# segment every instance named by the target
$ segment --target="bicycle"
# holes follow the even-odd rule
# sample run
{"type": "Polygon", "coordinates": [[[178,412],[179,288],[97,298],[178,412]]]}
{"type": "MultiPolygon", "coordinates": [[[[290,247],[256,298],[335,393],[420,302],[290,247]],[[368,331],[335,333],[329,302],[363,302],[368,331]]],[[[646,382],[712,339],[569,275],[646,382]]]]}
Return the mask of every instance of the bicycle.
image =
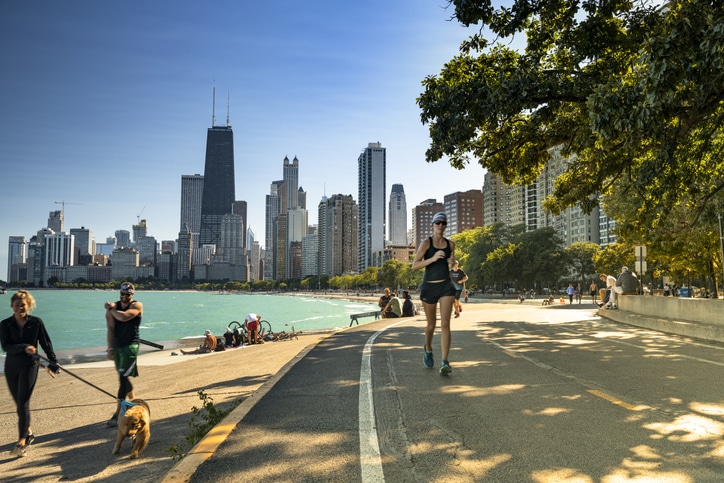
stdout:
{"type": "Polygon", "coordinates": [[[245,322],[241,323],[237,321],[232,321],[227,327],[233,331],[238,337],[241,344],[248,344],[249,338],[247,327],[245,322]]]}

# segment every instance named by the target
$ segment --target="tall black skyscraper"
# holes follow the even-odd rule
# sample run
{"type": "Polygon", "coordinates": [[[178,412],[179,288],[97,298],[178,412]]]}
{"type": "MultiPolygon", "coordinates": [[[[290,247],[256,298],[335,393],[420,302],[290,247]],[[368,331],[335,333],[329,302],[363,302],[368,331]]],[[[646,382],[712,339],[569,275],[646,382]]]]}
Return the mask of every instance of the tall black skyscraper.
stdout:
{"type": "Polygon", "coordinates": [[[221,233],[222,219],[225,214],[232,213],[232,206],[235,200],[234,153],[233,134],[227,113],[227,123],[226,127],[214,126],[215,115],[212,120],[212,127],[208,129],[201,214],[201,222],[198,246],[209,244],[219,245],[221,233]]]}

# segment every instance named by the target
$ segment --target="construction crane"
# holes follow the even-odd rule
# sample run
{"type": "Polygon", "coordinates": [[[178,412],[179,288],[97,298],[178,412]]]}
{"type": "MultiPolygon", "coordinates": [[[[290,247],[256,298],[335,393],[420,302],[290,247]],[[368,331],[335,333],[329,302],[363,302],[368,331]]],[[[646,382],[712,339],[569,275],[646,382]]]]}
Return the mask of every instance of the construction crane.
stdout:
{"type": "Polygon", "coordinates": [[[137,214],[137,224],[140,224],[140,217],[143,212],[144,212],[146,206],[145,204],[141,211],[137,214]]]}
{"type": "Polygon", "coordinates": [[[61,217],[63,221],[64,219],[64,208],[66,204],[71,205],[81,205],[83,204],[79,203],[68,202],[64,200],[62,201],[56,201],[53,203],[57,204],[61,204],[61,217]]]}

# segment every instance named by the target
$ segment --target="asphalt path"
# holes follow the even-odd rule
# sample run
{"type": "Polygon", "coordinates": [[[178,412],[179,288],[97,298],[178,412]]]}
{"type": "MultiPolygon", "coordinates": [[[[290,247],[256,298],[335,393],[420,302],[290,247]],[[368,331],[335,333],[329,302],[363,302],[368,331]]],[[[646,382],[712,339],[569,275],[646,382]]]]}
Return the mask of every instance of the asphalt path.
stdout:
{"type": "Polygon", "coordinates": [[[450,361],[454,372],[448,376],[439,375],[439,330],[434,339],[435,370],[422,366],[423,318],[376,321],[357,326],[321,340],[270,388],[244,415],[210,457],[196,468],[190,481],[317,482],[321,481],[590,482],[693,482],[724,481],[724,398],[721,381],[724,374],[724,346],[617,324],[600,318],[591,304],[541,306],[533,301],[525,304],[467,304],[461,317],[454,320],[450,361]]]}

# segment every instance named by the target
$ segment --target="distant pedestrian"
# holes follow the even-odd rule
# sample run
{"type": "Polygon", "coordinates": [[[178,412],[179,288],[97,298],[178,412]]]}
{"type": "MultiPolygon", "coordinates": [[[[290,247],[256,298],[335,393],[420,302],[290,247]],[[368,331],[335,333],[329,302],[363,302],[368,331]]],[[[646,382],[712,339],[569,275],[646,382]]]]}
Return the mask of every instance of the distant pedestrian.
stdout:
{"type": "Polygon", "coordinates": [[[460,299],[465,283],[468,279],[468,277],[465,273],[459,266],[459,262],[456,260],[450,273],[450,277],[456,290],[454,303],[453,305],[455,312],[455,317],[459,317],[462,310],[460,299]]]}
{"type": "Polygon", "coordinates": [[[569,283],[569,285],[566,290],[567,293],[569,297],[569,304],[572,304],[575,292],[575,290],[572,283],[569,283]]]}
{"type": "Polygon", "coordinates": [[[444,237],[447,221],[446,214],[441,212],[435,214],[432,219],[433,235],[421,243],[412,265],[413,270],[425,269],[424,277],[420,292],[420,299],[423,304],[427,322],[425,330],[425,339],[423,360],[426,367],[432,368],[434,364],[432,349],[432,340],[436,325],[438,302],[440,306],[442,360],[440,368],[440,374],[448,374],[452,372],[448,359],[451,342],[451,335],[450,322],[456,291],[451,280],[449,271],[455,262],[454,252],[456,243],[444,237]]]}
{"type": "Polygon", "coordinates": [[[50,363],[48,369],[57,374],[59,370],[57,359],[49,336],[43,322],[40,318],[30,315],[36,306],[34,298],[28,291],[20,290],[11,297],[11,305],[14,315],[0,322],[0,342],[2,349],[6,354],[4,373],[5,379],[16,406],[16,411],[18,415],[18,442],[11,451],[11,455],[17,457],[25,457],[27,448],[35,438],[31,429],[30,399],[33,393],[38,374],[38,344],[42,347],[50,363]]]}
{"type": "Polygon", "coordinates": [[[575,295],[576,293],[576,299],[579,305],[580,303],[581,305],[582,295],[582,290],[581,285],[579,282],[577,285],[575,295]]]}
{"type": "Polygon", "coordinates": [[[593,279],[589,287],[590,294],[592,298],[592,303],[597,304],[596,297],[597,299],[598,286],[594,280],[593,279]]]}

